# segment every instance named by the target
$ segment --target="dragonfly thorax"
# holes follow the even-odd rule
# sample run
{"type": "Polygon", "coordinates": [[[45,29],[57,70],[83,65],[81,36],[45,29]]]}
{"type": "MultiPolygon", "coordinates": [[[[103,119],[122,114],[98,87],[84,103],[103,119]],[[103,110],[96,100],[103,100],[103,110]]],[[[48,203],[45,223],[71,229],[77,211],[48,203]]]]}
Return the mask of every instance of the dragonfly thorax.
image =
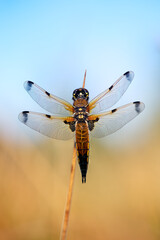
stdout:
{"type": "Polygon", "coordinates": [[[85,122],[88,117],[88,112],[86,111],[86,107],[75,107],[74,110],[74,118],[79,122],[85,122]]]}
{"type": "Polygon", "coordinates": [[[79,122],[85,122],[87,120],[88,116],[88,112],[87,105],[88,107],[88,102],[87,100],[82,98],[79,98],[75,100],[73,104],[74,108],[74,116],[75,120],[77,120],[79,122]]]}

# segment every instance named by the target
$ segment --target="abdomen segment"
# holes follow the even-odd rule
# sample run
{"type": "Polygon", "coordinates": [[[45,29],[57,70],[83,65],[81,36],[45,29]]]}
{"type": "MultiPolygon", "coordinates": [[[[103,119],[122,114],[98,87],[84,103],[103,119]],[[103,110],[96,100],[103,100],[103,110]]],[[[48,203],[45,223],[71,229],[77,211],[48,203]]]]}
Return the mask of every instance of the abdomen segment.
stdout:
{"type": "Polygon", "coordinates": [[[77,122],[76,127],[76,144],[78,159],[81,171],[82,177],[82,183],[85,183],[86,181],[86,176],[88,167],[89,153],[89,135],[88,124],[85,122],[77,122]]]}

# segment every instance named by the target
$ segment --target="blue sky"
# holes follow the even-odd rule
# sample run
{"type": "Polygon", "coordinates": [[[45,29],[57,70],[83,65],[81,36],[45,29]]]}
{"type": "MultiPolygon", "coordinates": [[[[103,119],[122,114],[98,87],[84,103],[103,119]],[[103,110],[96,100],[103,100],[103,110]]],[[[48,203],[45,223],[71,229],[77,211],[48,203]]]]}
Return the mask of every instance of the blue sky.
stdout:
{"type": "Polygon", "coordinates": [[[119,106],[132,101],[139,100],[143,101],[146,105],[145,113],[125,128],[129,131],[137,127],[142,128],[144,122],[150,126],[153,119],[153,115],[156,111],[156,103],[159,99],[158,92],[160,72],[159,68],[160,58],[160,1],[48,1],[0,1],[0,80],[1,84],[0,105],[1,113],[0,118],[1,124],[0,131],[2,136],[7,135],[9,131],[14,137],[23,132],[25,128],[17,119],[17,114],[23,110],[28,110],[44,112],[27,94],[23,87],[23,81],[28,80],[33,81],[48,91],[71,102],[71,96],[74,89],[81,86],[85,69],[87,69],[87,77],[86,88],[89,90],[91,98],[110,86],[120,75],[129,70],[135,71],[135,78],[132,84],[123,97],[116,106],[119,106]]]}

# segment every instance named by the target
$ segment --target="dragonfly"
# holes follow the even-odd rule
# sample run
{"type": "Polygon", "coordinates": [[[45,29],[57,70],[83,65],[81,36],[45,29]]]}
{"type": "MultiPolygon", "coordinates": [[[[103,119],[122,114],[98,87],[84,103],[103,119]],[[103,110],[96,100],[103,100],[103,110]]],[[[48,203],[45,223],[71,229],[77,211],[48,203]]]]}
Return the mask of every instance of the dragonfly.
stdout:
{"type": "MultiPolygon", "coordinates": [[[[50,93],[31,81],[26,81],[24,84],[24,88],[28,93],[41,107],[49,112],[53,115],[28,111],[24,111],[19,114],[19,119],[22,123],[46,136],[59,140],[68,140],[74,137],[76,146],[78,160],[82,177],[82,183],[86,183],[86,176],[88,168],[89,158],[89,154],[90,136],[101,138],[113,133],[120,129],[143,111],[145,107],[144,103],[139,101],[132,102],[126,105],[106,111],[108,109],[118,102],[118,101],[128,88],[134,77],[134,73],[131,71],[127,71],[113,84],[107,89],[98,95],[89,102],[89,91],[83,87],[74,90],[72,96],[73,104],[70,103],[50,93]]],[[[87,73],[85,71],[84,81],[87,73]]]]}

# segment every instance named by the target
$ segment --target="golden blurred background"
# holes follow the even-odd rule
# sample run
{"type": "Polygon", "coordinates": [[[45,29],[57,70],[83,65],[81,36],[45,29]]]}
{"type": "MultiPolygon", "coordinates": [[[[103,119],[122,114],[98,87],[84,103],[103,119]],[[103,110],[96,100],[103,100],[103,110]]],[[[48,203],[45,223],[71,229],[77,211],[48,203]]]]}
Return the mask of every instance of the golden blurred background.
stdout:
{"type": "MultiPolygon", "coordinates": [[[[69,226],[68,239],[95,239],[93,240],[104,239],[117,240],[121,239],[126,240],[130,239],[143,240],[155,240],[160,238],[160,152],[160,137],[159,118],[153,128],[148,130],[148,139],[144,142],[138,141],[124,149],[104,146],[95,140],[91,140],[90,162],[87,177],[87,183],[82,185],[80,170],[77,163],[69,226]]],[[[1,139],[0,146],[0,230],[0,239],[6,240],[37,239],[41,240],[45,239],[59,239],[59,237],[64,210],[69,181],[70,168],[72,156],[73,141],[65,142],[52,140],[48,140],[34,144],[26,139],[22,145],[7,142],[1,139]]]]}

